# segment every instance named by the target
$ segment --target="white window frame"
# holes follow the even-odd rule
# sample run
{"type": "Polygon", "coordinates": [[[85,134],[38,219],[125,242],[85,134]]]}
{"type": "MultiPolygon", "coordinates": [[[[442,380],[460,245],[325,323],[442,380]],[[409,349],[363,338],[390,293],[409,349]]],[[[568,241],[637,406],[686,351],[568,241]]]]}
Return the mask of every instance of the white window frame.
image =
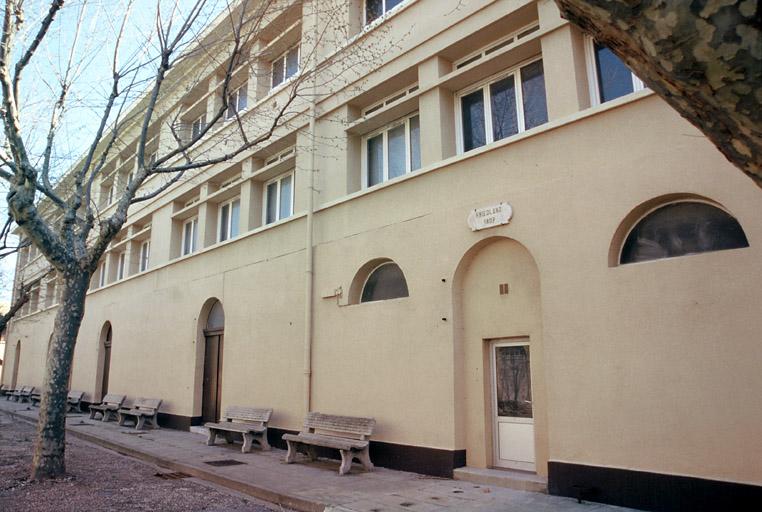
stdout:
{"type": "MultiPolygon", "coordinates": [[[[462,98],[480,89],[483,90],[485,125],[485,142],[484,147],[495,142],[492,123],[491,96],[490,85],[507,77],[513,75],[514,79],[518,133],[498,140],[504,140],[517,135],[526,131],[524,115],[522,83],[520,69],[538,61],[542,61],[542,54],[534,57],[521,62],[507,70],[491,76],[457,93],[455,98],[456,132],[456,140],[457,154],[465,154],[464,141],[462,107],[462,98]]],[[[547,98],[547,86],[546,88],[546,100],[547,98]]],[[[474,148],[470,151],[480,148],[474,148]]]]}
{"type": "Polygon", "coordinates": [[[225,120],[229,121],[233,119],[242,112],[246,111],[248,107],[248,82],[244,82],[243,84],[228,94],[228,106],[225,112],[225,120]],[[242,90],[246,95],[246,105],[240,108],[239,109],[240,96],[242,90]],[[234,102],[235,104],[235,114],[230,115],[230,105],[234,102]]]}
{"type": "Polygon", "coordinates": [[[118,256],[117,271],[117,280],[123,280],[126,276],[125,272],[126,268],[126,251],[121,251],[118,256]]]}
{"type": "MultiPolygon", "coordinates": [[[[593,37],[589,35],[585,35],[584,42],[586,67],[591,105],[594,107],[602,104],[600,93],[598,72],[596,64],[595,41],[593,37]]],[[[633,93],[640,91],[646,88],[644,83],[630,70],[632,79],[633,93]]]]}
{"type": "Polygon", "coordinates": [[[539,31],[539,21],[534,21],[496,40],[474,52],[470,53],[463,57],[453,62],[453,70],[461,69],[503,48],[504,47],[522,40],[533,33],[539,31]]]}
{"type": "MultiPolygon", "coordinates": [[[[419,131],[421,127],[420,122],[420,113],[417,111],[382,127],[362,137],[361,142],[361,157],[362,161],[361,172],[362,188],[365,189],[377,186],[389,181],[388,142],[388,132],[397,127],[404,124],[405,128],[405,172],[403,176],[413,172],[411,158],[412,154],[411,147],[411,133],[410,122],[412,118],[419,117],[419,131]],[[369,169],[368,168],[368,141],[380,134],[383,134],[383,178],[381,182],[373,185],[368,184],[369,169]]],[[[423,143],[419,140],[419,146],[423,143]]],[[[393,180],[402,176],[392,178],[393,180]]]]}
{"type": "Polygon", "coordinates": [[[198,247],[198,218],[197,216],[187,220],[183,223],[181,245],[181,255],[184,256],[194,253],[198,247]],[[187,248],[185,243],[187,230],[190,225],[191,232],[190,248],[187,248]]]}
{"type": "Polygon", "coordinates": [[[293,216],[294,209],[295,187],[295,174],[294,170],[291,170],[265,182],[263,186],[263,206],[262,215],[263,225],[268,225],[276,223],[282,220],[293,216]],[[281,217],[280,213],[281,193],[282,187],[281,182],[290,176],[291,176],[290,207],[290,211],[287,217],[281,217]],[[275,204],[276,219],[270,222],[267,221],[267,211],[268,203],[267,190],[269,185],[277,182],[276,206],[275,204]]]}
{"type": "Polygon", "coordinates": [[[363,0],[363,26],[366,27],[380,22],[390,15],[392,13],[403,6],[411,0],[403,0],[398,4],[390,9],[387,6],[387,0],[383,0],[383,11],[381,15],[374,19],[368,22],[367,15],[367,0],[363,0]]]}
{"type": "Polygon", "coordinates": [[[101,262],[99,266],[98,283],[98,288],[103,288],[106,284],[106,264],[105,262],[101,262]]]}
{"type": "Polygon", "coordinates": [[[240,196],[237,196],[229,200],[219,204],[217,212],[217,243],[226,242],[240,235],[240,196]],[[232,236],[232,217],[233,209],[232,205],[237,201],[239,202],[239,232],[232,236]],[[225,206],[229,206],[227,222],[225,228],[226,236],[225,240],[222,240],[222,231],[223,227],[221,223],[222,218],[221,214],[222,210],[225,206]]]}
{"type": "Polygon", "coordinates": [[[195,140],[206,127],[206,113],[203,113],[191,122],[191,140],[195,140]]]}
{"type": "Polygon", "coordinates": [[[139,272],[143,272],[147,270],[149,266],[150,260],[150,240],[146,240],[140,244],[139,259],[139,272]]]}
{"type": "Polygon", "coordinates": [[[276,58],[271,61],[270,66],[270,91],[279,89],[300,73],[301,69],[301,41],[298,41],[296,44],[292,45],[285,51],[276,58]],[[291,75],[287,77],[287,56],[293,49],[297,49],[297,70],[291,75]],[[283,62],[282,80],[277,84],[273,85],[273,81],[275,74],[275,64],[282,59],[283,62]]]}

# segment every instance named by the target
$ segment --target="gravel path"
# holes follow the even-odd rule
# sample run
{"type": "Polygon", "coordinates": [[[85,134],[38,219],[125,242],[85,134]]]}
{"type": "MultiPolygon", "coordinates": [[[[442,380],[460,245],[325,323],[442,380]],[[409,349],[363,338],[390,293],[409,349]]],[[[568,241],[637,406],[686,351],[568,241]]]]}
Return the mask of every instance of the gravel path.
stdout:
{"type": "Polygon", "coordinates": [[[0,511],[17,512],[73,512],[122,510],[182,512],[190,511],[231,512],[266,512],[286,510],[203,482],[194,478],[164,479],[155,475],[170,472],[68,436],[66,456],[68,476],[60,480],[40,482],[27,481],[34,436],[34,427],[26,422],[15,420],[0,412],[0,511]]]}

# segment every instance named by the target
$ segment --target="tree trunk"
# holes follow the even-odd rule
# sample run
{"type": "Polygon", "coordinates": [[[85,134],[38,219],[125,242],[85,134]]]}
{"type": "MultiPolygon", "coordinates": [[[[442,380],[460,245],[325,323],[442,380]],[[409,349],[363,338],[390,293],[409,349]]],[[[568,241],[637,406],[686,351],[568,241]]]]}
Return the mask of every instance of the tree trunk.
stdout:
{"type": "Polygon", "coordinates": [[[641,80],[708,137],[729,160],[762,188],[762,4],[755,0],[738,1],[726,0],[712,2],[649,0],[556,0],[562,16],[578,26],[620,57],[641,80]]]}
{"type": "Polygon", "coordinates": [[[46,369],[37,428],[37,438],[34,449],[31,473],[31,478],[36,480],[62,476],[65,472],[65,429],[69,373],[71,369],[75,345],[85,309],[85,298],[89,286],[90,276],[88,272],[78,270],[70,275],[64,275],[64,285],[61,302],[55,320],[53,332],[47,356],[46,369]]]}

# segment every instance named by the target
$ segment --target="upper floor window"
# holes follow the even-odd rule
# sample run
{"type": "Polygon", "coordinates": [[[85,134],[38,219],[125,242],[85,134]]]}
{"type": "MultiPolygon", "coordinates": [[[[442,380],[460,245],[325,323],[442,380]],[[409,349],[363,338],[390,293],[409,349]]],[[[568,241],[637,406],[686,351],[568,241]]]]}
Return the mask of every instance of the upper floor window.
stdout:
{"type": "Polygon", "coordinates": [[[107,281],[106,269],[106,265],[105,262],[101,262],[99,266],[98,271],[98,286],[99,288],[105,286],[107,281]]]}
{"type": "Polygon", "coordinates": [[[398,265],[392,261],[388,261],[381,264],[371,271],[363,286],[360,303],[384,300],[409,296],[408,288],[404,274],[398,265]]]}
{"type": "Polygon", "coordinates": [[[590,89],[592,105],[597,105],[643,89],[644,85],[642,81],[630,71],[628,67],[609,49],[588,37],[586,41],[586,48],[589,80],[591,85],[590,89]]]}
{"type": "Polygon", "coordinates": [[[299,68],[299,43],[282,54],[272,62],[272,89],[283,83],[298,72],[299,68]]]}
{"type": "Polygon", "coordinates": [[[196,140],[200,136],[202,131],[206,128],[206,116],[207,115],[203,114],[193,121],[191,125],[191,132],[192,140],[196,140]]]}
{"type": "Polygon", "coordinates": [[[198,217],[194,217],[183,224],[182,255],[184,256],[192,253],[196,251],[198,243],[198,217]]]}
{"type": "Polygon", "coordinates": [[[743,230],[737,220],[720,208],[704,202],[685,201],[662,206],[646,214],[632,229],[627,236],[621,251],[619,263],[624,264],[729,249],[748,247],[748,241],[743,230]]]}
{"type": "Polygon", "coordinates": [[[148,268],[150,256],[150,240],[146,240],[141,244],[139,258],[139,271],[142,272],[147,270],[148,268]]]}
{"type": "Polygon", "coordinates": [[[461,94],[458,102],[460,113],[460,147],[462,151],[468,151],[532,128],[547,122],[547,109],[543,65],[542,60],[538,60],[515,69],[495,80],[491,80],[461,94]]]}
{"type": "Polygon", "coordinates": [[[218,241],[221,242],[236,237],[239,233],[240,199],[241,198],[236,198],[220,205],[218,212],[218,241]]]}
{"type": "Polygon", "coordinates": [[[126,251],[122,251],[124,252],[119,253],[118,259],[117,272],[117,280],[121,280],[126,277],[126,251]]]}
{"type": "Polygon", "coordinates": [[[291,172],[282,175],[267,183],[264,192],[265,224],[268,224],[289,217],[293,214],[294,184],[294,174],[291,172]]]}
{"type": "Polygon", "coordinates": [[[244,84],[232,92],[228,96],[228,107],[225,116],[226,119],[233,119],[236,115],[238,113],[247,108],[247,83],[244,84]]]}
{"type": "Polygon", "coordinates": [[[370,187],[421,168],[420,137],[420,119],[417,113],[389,125],[378,131],[366,136],[363,140],[364,186],[370,187]]]}
{"type": "Polygon", "coordinates": [[[404,2],[406,0],[365,0],[365,23],[366,25],[374,21],[404,2]]]}

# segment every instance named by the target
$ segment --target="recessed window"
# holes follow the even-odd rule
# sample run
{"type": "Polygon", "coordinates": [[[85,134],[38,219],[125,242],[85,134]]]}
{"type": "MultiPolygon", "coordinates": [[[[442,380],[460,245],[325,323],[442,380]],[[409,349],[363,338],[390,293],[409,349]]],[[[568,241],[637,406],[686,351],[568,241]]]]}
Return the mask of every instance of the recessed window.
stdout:
{"type": "Polygon", "coordinates": [[[119,253],[118,259],[117,272],[117,280],[122,280],[126,275],[126,251],[122,251],[124,252],[119,253]]]}
{"type": "Polygon", "coordinates": [[[206,116],[207,115],[203,114],[192,122],[191,127],[191,132],[192,140],[198,139],[203,131],[206,127],[206,116]]]}
{"type": "Polygon", "coordinates": [[[639,221],[627,236],[620,255],[620,263],[624,264],[730,249],[748,247],[748,241],[742,228],[735,218],[716,206],[701,202],[686,201],[662,206],[649,213],[639,221]]]}
{"type": "Polygon", "coordinates": [[[364,156],[364,186],[370,187],[421,168],[420,137],[420,117],[416,114],[398,121],[364,138],[363,148],[364,156]]]}
{"type": "Polygon", "coordinates": [[[247,83],[245,83],[228,95],[228,106],[225,117],[228,120],[235,118],[238,113],[246,109],[247,105],[247,83]]]}
{"type": "Polygon", "coordinates": [[[403,273],[399,266],[394,262],[388,261],[375,268],[369,275],[363,287],[360,302],[363,303],[405,297],[409,296],[407,284],[403,273]]]}
{"type": "Polygon", "coordinates": [[[218,241],[221,242],[238,236],[239,232],[240,202],[240,198],[236,198],[221,205],[218,211],[218,241]]]}
{"type": "Polygon", "coordinates": [[[194,218],[184,222],[183,229],[182,256],[187,255],[196,251],[198,243],[198,218],[194,216],[194,218]]]}
{"type": "Polygon", "coordinates": [[[272,62],[272,81],[271,85],[273,89],[280,85],[293,76],[296,75],[299,70],[299,43],[282,54],[272,62]]]}
{"type": "Polygon", "coordinates": [[[543,65],[542,60],[538,60],[514,70],[496,80],[491,81],[460,95],[460,146],[464,152],[522,132],[547,122],[547,109],[543,65]]]}
{"type": "Polygon", "coordinates": [[[269,224],[291,216],[293,212],[294,186],[294,176],[292,172],[280,176],[265,184],[264,194],[265,224],[269,224]]]}
{"type": "Polygon", "coordinates": [[[147,240],[142,243],[140,247],[139,262],[139,271],[142,272],[147,270],[148,268],[150,256],[150,241],[147,240]]]}
{"type": "Polygon", "coordinates": [[[405,1],[406,0],[365,0],[365,23],[366,25],[381,17],[388,12],[405,1]]]}
{"type": "Polygon", "coordinates": [[[105,262],[101,262],[98,268],[98,286],[99,288],[105,286],[106,282],[106,267],[105,262]]]}
{"type": "Polygon", "coordinates": [[[597,43],[589,36],[586,40],[586,48],[588,64],[588,72],[590,83],[591,100],[594,106],[643,89],[644,85],[642,81],[630,71],[621,59],[608,48],[597,43]]]}

